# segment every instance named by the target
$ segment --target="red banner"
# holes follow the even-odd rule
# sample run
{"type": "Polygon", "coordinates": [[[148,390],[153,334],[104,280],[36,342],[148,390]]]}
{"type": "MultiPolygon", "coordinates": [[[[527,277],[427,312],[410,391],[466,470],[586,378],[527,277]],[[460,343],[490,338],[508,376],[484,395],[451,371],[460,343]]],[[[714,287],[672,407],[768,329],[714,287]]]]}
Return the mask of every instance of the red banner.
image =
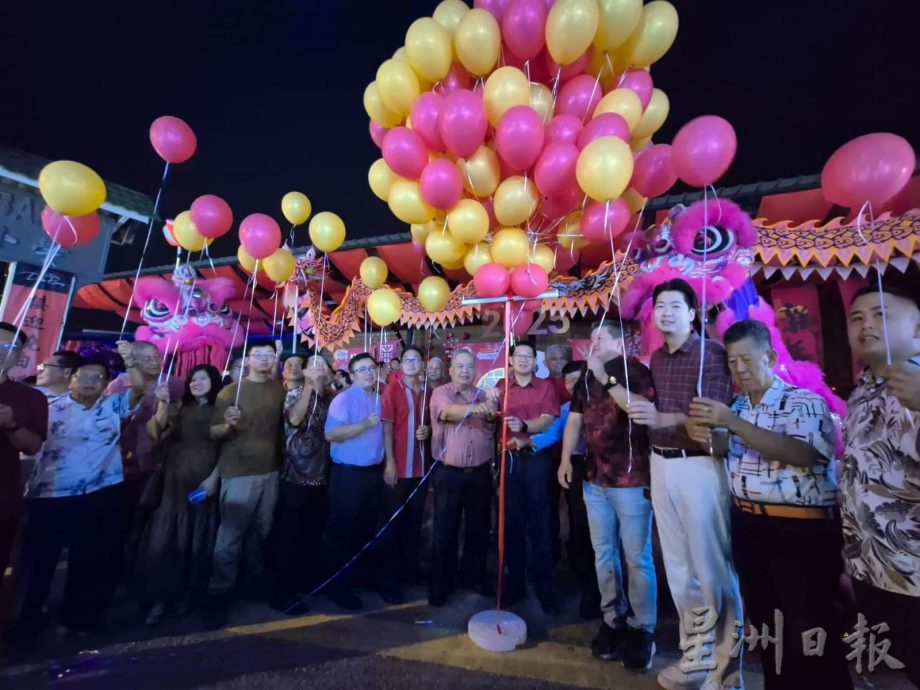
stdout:
{"type": "Polygon", "coordinates": [[[7,282],[7,293],[2,320],[13,323],[19,316],[22,320],[22,331],[28,338],[18,366],[9,372],[10,379],[19,380],[36,374],[38,364],[48,358],[58,346],[65,319],[72,282],[71,274],[53,270],[47,271],[24,314],[20,313],[42,270],[37,266],[18,262],[11,280],[7,282]]]}
{"type": "Polygon", "coordinates": [[[771,291],[771,298],[776,317],[776,324],[793,359],[810,361],[821,366],[823,362],[823,341],[821,327],[820,305],[816,286],[811,285],[789,287],[774,287],[771,291]]]}

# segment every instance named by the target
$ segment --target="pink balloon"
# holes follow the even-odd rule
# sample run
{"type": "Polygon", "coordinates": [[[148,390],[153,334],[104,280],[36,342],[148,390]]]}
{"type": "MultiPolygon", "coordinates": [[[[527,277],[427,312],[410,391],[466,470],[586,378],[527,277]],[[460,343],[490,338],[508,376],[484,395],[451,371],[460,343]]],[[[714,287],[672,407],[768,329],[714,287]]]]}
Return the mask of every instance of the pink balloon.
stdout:
{"type": "Polygon", "coordinates": [[[837,149],[824,166],[821,177],[821,184],[826,200],[856,210],[868,201],[877,208],[899,193],[906,185],[912,176],[916,163],[915,153],[909,143],[900,136],[890,133],[872,133],[855,138],[837,149]]]}
{"type": "Polygon", "coordinates": [[[389,130],[385,127],[371,120],[369,123],[369,129],[370,135],[373,141],[378,148],[382,147],[384,137],[389,130]]]}
{"type": "Polygon", "coordinates": [[[631,185],[643,196],[649,198],[660,196],[669,190],[676,182],[678,178],[671,159],[671,147],[666,144],[653,144],[644,149],[635,157],[634,170],[631,185]]]}
{"type": "Polygon", "coordinates": [[[178,247],[179,245],[175,238],[173,234],[173,219],[169,219],[164,222],[163,228],[163,232],[164,238],[170,246],[174,247],[178,247]]]}
{"type": "Polygon", "coordinates": [[[629,144],[630,140],[630,131],[629,126],[625,119],[617,113],[602,113],[588,122],[581,131],[577,140],[577,149],[581,150],[595,139],[606,136],[614,136],[629,144]]]}
{"type": "Polygon", "coordinates": [[[580,202],[582,197],[577,185],[560,194],[550,197],[543,197],[540,203],[540,213],[550,221],[554,221],[566,215],[575,209],[580,202]]]}
{"type": "Polygon", "coordinates": [[[509,49],[516,55],[524,60],[528,60],[534,57],[541,51],[545,44],[545,26],[548,13],[544,0],[510,0],[501,22],[502,35],[509,49]]]}
{"type": "Polygon", "coordinates": [[[540,117],[533,109],[528,106],[519,105],[512,107],[505,112],[498,123],[495,134],[496,147],[500,156],[506,160],[511,166],[519,170],[529,169],[535,163],[543,148],[545,136],[543,123],[540,117]]]}
{"type": "Polygon", "coordinates": [[[158,155],[165,161],[172,164],[183,163],[192,157],[196,151],[197,141],[195,134],[187,123],[179,118],[171,116],[161,116],[154,120],[150,127],[149,135],[152,146],[158,155]]]}
{"type": "Polygon", "coordinates": [[[589,46],[587,50],[573,62],[566,66],[562,66],[555,62],[547,50],[543,50],[544,59],[544,63],[551,79],[555,79],[558,72],[560,79],[560,83],[564,83],[584,73],[590,57],[593,55],[593,46],[589,46]]]}
{"type": "Polygon", "coordinates": [[[708,115],[693,119],[682,127],[673,140],[671,156],[674,168],[679,178],[691,186],[702,187],[712,184],[722,176],[733,161],[737,146],[735,131],[728,121],[718,116],[708,115]]]}
{"type": "Polygon", "coordinates": [[[630,218],[630,210],[628,204],[623,199],[617,199],[609,203],[605,202],[592,202],[587,205],[581,218],[581,228],[583,236],[587,239],[594,242],[609,242],[623,232],[626,228],[630,218]]]}
{"type": "Polygon", "coordinates": [[[541,193],[546,196],[551,196],[564,193],[576,183],[576,165],[579,151],[574,145],[566,143],[549,143],[544,149],[536,163],[534,170],[534,180],[541,193]]]}
{"type": "Polygon", "coordinates": [[[420,177],[420,192],[425,201],[436,209],[445,210],[453,208],[460,199],[463,191],[463,183],[459,171],[454,163],[446,159],[436,159],[427,164],[420,177]]]}
{"type": "Polygon", "coordinates": [[[428,149],[420,135],[407,127],[401,126],[392,129],[384,136],[382,151],[384,160],[394,173],[408,179],[418,179],[428,162],[428,149]]]}
{"type": "Polygon", "coordinates": [[[232,210],[225,200],[215,195],[204,195],[197,198],[190,207],[190,216],[199,234],[208,238],[217,238],[222,236],[230,230],[233,222],[232,210]]]}
{"type": "Polygon", "coordinates": [[[644,112],[651,100],[653,89],[653,81],[649,72],[643,69],[632,69],[626,71],[618,77],[616,84],[611,89],[625,88],[634,91],[639,98],[644,112]]]}
{"type": "Polygon", "coordinates": [[[413,130],[418,133],[430,151],[441,153],[445,151],[445,146],[438,129],[438,123],[444,100],[443,96],[433,92],[425,92],[420,95],[413,105],[410,116],[413,130]]]}
{"type": "Polygon", "coordinates": [[[567,114],[561,114],[552,118],[546,127],[546,143],[564,143],[575,144],[579,135],[583,128],[582,120],[573,115],[567,114]]]}
{"type": "Polygon", "coordinates": [[[501,23],[509,4],[509,0],[474,0],[474,8],[484,9],[492,14],[499,23],[501,23]]]}
{"type": "Polygon", "coordinates": [[[79,244],[84,244],[90,242],[98,235],[100,228],[100,219],[97,212],[78,216],[67,216],[60,214],[49,206],[45,206],[41,214],[42,227],[50,239],[58,244],[63,248],[69,248],[79,244]]]}
{"type": "Polygon", "coordinates": [[[445,97],[438,125],[442,139],[450,152],[457,156],[465,158],[471,156],[483,143],[488,127],[488,122],[482,98],[467,89],[460,89],[445,97]]]}
{"type": "Polygon", "coordinates": [[[506,294],[510,285],[510,275],[507,269],[503,266],[497,263],[488,263],[480,267],[477,271],[474,277],[474,284],[478,296],[483,297],[498,297],[506,294]]]}
{"type": "Polygon", "coordinates": [[[435,88],[439,94],[445,97],[461,89],[470,89],[473,82],[472,77],[460,63],[453,62],[448,73],[439,83],[435,88]]]}
{"type": "Polygon", "coordinates": [[[516,267],[511,273],[511,286],[514,293],[520,297],[535,298],[541,294],[546,290],[549,280],[548,274],[539,264],[529,263],[528,264],[516,267]]]}
{"type": "Polygon", "coordinates": [[[586,120],[593,112],[603,96],[603,89],[595,77],[585,74],[575,77],[563,85],[559,92],[556,107],[556,113],[573,115],[582,121],[586,120]]]}
{"type": "Polygon", "coordinates": [[[239,232],[240,243],[249,255],[256,259],[263,259],[269,256],[281,246],[281,232],[277,222],[267,214],[255,213],[244,218],[240,225],[239,232]]]}
{"type": "Polygon", "coordinates": [[[556,246],[556,256],[555,267],[558,273],[566,273],[575,266],[577,265],[580,258],[580,250],[576,249],[566,249],[556,246]]]}

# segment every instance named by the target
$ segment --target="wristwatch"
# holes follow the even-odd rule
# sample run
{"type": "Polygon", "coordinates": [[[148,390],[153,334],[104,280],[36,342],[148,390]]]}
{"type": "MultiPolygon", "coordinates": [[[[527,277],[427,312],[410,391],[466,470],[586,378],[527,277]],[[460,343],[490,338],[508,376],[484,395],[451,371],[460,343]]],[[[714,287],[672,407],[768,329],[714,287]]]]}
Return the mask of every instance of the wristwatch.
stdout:
{"type": "Polygon", "coordinates": [[[524,433],[529,433],[528,430],[528,426],[526,421],[522,420],[521,421],[522,429],[520,430],[524,433]]]}
{"type": "Polygon", "coordinates": [[[617,385],[618,381],[616,377],[611,375],[606,382],[603,387],[605,391],[609,391],[609,390],[617,385]]]}

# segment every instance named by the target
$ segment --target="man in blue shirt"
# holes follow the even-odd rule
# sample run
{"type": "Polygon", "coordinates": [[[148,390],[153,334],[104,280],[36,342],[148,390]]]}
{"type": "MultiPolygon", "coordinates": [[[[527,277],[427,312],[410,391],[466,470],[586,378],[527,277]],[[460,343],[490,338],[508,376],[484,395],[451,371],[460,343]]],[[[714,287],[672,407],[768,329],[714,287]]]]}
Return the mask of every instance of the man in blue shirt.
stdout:
{"type": "Polygon", "coordinates": [[[344,567],[373,536],[384,488],[383,473],[384,446],[380,414],[380,396],[377,390],[378,366],[371,354],[361,353],[351,358],[348,368],[354,384],[335,396],[330,406],[325,426],[325,438],[330,444],[331,466],[329,484],[330,512],[326,539],[332,572],[345,568],[329,585],[329,597],[340,607],[354,610],[362,608],[363,602],[353,591],[355,566],[344,567]]]}

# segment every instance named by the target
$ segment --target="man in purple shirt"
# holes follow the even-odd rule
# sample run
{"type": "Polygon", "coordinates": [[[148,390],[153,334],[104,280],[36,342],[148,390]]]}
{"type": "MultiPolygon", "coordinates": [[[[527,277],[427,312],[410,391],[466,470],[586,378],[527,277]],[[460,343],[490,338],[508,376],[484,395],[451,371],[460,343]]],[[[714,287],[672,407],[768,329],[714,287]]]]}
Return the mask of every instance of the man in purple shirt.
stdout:
{"type": "Polygon", "coordinates": [[[728,480],[724,467],[709,448],[703,450],[687,433],[690,405],[697,395],[729,404],[734,396],[724,348],[711,339],[704,343],[692,328],[696,313],[696,296],[691,286],[679,278],[659,284],[653,292],[655,324],[666,343],[652,355],[651,370],[657,403],[635,400],[627,408],[632,421],[649,427],[652,504],[658,528],[668,583],[680,618],[682,659],[658,673],[658,683],[665,688],[685,690],[742,688],[740,654],[732,655],[738,621],[743,621],[739,584],[731,559],[728,480]]]}

